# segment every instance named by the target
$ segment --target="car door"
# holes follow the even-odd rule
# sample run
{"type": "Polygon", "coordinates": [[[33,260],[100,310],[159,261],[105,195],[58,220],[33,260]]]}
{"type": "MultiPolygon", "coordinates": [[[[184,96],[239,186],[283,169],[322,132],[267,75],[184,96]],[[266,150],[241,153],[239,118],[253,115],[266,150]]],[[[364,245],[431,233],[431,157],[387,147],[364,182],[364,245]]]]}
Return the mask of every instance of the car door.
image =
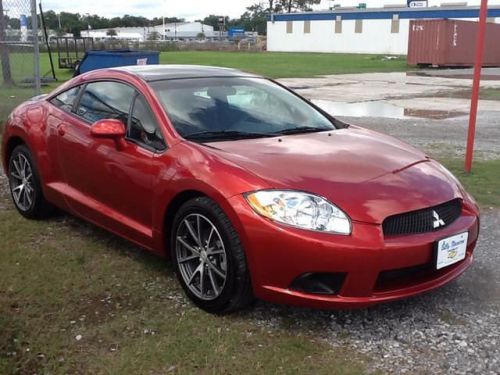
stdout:
{"type": "Polygon", "coordinates": [[[88,83],[82,93],[76,109],[76,118],[70,126],[66,126],[60,138],[59,157],[66,181],[72,190],[71,203],[82,216],[143,245],[148,246],[152,240],[152,186],[153,176],[157,174],[160,168],[155,157],[158,149],[130,136],[126,137],[126,147],[118,150],[113,140],[93,138],[90,133],[90,128],[94,122],[103,119],[117,119],[122,121],[125,125],[129,125],[133,116],[144,120],[144,111],[138,114],[137,98],[141,97],[134,88],[124,83],[111,81],[88,83]]]}

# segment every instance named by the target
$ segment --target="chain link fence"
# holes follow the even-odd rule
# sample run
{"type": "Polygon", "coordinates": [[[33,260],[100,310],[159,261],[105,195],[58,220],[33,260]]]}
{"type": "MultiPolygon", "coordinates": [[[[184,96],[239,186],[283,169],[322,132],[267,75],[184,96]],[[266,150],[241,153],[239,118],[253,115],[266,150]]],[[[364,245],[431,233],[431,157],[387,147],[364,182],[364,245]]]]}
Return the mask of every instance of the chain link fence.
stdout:
{"type": "Polygon", "coordinates": [[[36,0],[0,0],[0,124],[5,120],[8,114],[16,105],[29,98],[40,93],[40,82],[39,26],[36,4],[36,0]]]}

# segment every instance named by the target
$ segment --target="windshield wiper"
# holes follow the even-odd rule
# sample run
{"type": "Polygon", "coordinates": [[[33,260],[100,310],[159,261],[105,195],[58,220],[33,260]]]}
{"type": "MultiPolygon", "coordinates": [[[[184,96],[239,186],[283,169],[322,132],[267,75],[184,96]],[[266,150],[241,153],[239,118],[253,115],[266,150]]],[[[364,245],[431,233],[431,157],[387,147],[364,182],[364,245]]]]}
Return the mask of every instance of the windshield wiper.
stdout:
{"type": "Polygon", "coordinates": [[[276,132],[277,134],[284,135],[300,134],[304,133],[308,133],[325,131],[334,130],[333,128],[331,129],[323,127],[305,126],[301,126],[293,128],[287,129],[286,129],[276,132]]]}
{"type": "Polygon", "coordinates": [[[224,130],[222,131],[209,131],[197,132],[186,135],[183,137],[189,140],[206,140],[204,141],[213,140],[220,140],[243,139],[247,139],[269,137],[274,137],[278,134],[269,133],[247,132],[231,130],[224,130]]]}

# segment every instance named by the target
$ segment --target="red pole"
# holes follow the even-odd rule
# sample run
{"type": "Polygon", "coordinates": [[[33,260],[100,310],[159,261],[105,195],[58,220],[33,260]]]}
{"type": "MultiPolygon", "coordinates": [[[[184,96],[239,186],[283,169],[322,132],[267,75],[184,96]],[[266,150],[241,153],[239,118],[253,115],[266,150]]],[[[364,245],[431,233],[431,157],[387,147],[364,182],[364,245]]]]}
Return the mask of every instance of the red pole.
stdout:
{"type": "Polygon", "coordinates": [[[476,52],[473,83],[471,104],[466,152],[465,165],[465,169],[466,173],[470,173],[472,168],[473,152],[474,147],[475,133],[480,85],[481,74],[484,46],[484,42],[486,33],[487,7],[488,0],[481,0],[480,17],[479,21],[476,48],[476,52]]]}

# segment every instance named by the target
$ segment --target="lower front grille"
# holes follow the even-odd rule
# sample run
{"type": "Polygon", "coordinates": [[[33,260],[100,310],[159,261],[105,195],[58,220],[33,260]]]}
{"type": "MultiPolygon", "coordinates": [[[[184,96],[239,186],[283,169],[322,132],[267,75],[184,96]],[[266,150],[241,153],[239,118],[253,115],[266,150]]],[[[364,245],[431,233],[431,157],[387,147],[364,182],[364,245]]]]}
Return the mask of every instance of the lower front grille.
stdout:
{"type": "Polygon", "coordinates": [[[431,275],[435,270],[432,263],[425,264],[411,267],[389,270],[384,271],[379,274],[375,288],[376,291],[381,291],[390,289],[395,288],[399,286],[418,281],[431,275]]]}
{"type": "Polygon", "coordinates": [[[437,206],[432,207],[396,215],[386,218],[383,223],[383,231],[385,236],[414,234],[430,232],[442,229],[453,223],[460,215],[462,210],[461,199],[455,199],[437,206]]]}

